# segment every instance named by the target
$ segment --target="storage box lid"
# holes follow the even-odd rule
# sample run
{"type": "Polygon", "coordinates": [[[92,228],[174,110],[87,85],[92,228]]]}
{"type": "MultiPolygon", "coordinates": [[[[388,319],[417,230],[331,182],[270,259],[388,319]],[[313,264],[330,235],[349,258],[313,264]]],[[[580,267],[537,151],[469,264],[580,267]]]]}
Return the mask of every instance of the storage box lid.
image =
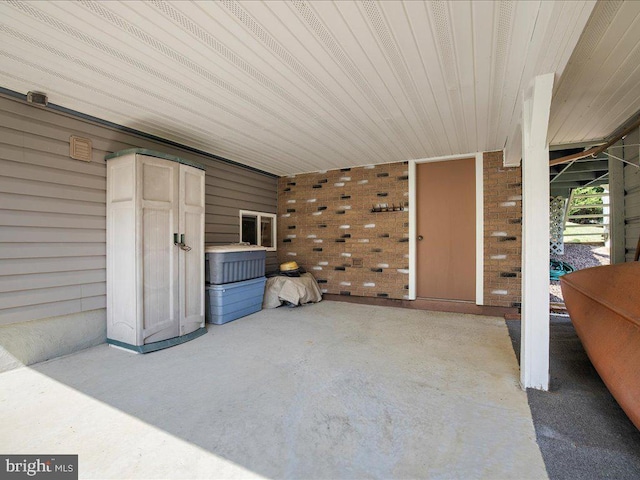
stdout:
{"type": "Polygon", "coordinates": [[[255,245],[235,244],[230,244],[228,245],[205,245],[205,253],[224,253],[231,252],[254,251],[267,251],[266,247],[259,246],[255,245]]]}

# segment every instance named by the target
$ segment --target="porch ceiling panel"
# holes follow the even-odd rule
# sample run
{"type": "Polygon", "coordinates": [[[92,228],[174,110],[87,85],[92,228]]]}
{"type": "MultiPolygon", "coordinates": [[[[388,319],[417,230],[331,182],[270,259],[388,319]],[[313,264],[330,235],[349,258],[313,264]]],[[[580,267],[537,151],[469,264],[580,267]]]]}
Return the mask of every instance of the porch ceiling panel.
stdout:
{"type": "MultiPolygon", "coordinates": [[[[0,86],[22,93],[32,90],[46,91],[51,103],[146,132],[279,175],[504,148],[506,140],[520,117],[522,88],[537,74],[553,72],[561,76],[596,2],[592,1],[557,2],[535,1],[455,2],[383,1],[323,1],[117,2],[53,2],[8,0],[0,3],[0,86]]],[[[580,110],[556,110],[556,140],[604,132],[624,114],[607,113],[607,125],[586,124],[579,133],[568,119],[580,110]]],[[[615,11],[616,25],[631,34],[638,20],[625,5],[615,11]]],[[[577,77],[562,84],[559,96],[576,83],[586,90],[577,77]]],[[[630,83],[638,72],[627,68],[619,77],[630,83]]],[[[636,55],[635,51],[620,50],[611,63],[625,55],[636,55]]]]}
{"type": "Polygon", "coordinates": [[[640,111],[640,1],[614,1],[598,2],[558,85],[552,103],[549,132],[550,143],[556,145],[582,143],[606,138],[625,122],[640,111]]]}

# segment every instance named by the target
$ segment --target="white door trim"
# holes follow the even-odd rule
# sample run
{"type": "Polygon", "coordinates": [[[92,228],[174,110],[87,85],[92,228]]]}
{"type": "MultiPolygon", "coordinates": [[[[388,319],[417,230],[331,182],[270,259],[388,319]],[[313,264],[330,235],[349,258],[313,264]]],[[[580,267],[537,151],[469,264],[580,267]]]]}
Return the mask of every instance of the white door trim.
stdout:
{"type": "Polygon", "coordinates": [[[475,154],[476,162],[476,252],[476,305],[484,305],[484,180],[483,152],[478,152],[475,154]]]}
{"type": "Polygon", "coordinates": [[[476,179],[476,300],[476,305],[483,305],[484,289],[484,194],[483,171],[483,152],[478,152],[461,155],[453,155],[413,160],[409,160],[409,288],[408,298],[412,301],[416,299],[417,270],[416,266],[417,258],[416,231],[417,214],[416,197],[416,164],[454,160],[475,157],[476,179]]]}

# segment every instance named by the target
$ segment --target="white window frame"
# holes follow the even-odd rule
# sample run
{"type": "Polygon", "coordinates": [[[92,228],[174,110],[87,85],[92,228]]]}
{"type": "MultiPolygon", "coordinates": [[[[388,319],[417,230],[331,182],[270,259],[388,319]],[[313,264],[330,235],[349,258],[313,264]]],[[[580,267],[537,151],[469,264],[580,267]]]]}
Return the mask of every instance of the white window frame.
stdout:
{"type": "MultiPolygon", "coordinates": [[[[257,218],[257,227],[260,229],[262,217],[272,218],[272,243],[273,247],[264,247],[269,251],[277,251],[277,214],[263,212],[244,210],[239,210],[239,240],[242,244],[243,240],[242,235],[242,222],[243,216],[253,216],[257,218]]],[[[259,247],[261,246],[262,238],[261,233],[259,230],[256,236],[259,247]]]]}

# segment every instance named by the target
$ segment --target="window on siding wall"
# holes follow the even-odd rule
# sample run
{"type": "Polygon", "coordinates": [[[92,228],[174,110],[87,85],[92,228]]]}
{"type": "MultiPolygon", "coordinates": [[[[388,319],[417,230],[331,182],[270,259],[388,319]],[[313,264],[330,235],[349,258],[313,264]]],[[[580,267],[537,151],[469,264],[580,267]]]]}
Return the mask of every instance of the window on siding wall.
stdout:
{"type": "Polygon", "coordinates": [[[245,242],[253,245],[257,245],[265,247],[270,251],[276,251],[276,215],[268,213],[240,210],[240,242],[245,242]]]}

